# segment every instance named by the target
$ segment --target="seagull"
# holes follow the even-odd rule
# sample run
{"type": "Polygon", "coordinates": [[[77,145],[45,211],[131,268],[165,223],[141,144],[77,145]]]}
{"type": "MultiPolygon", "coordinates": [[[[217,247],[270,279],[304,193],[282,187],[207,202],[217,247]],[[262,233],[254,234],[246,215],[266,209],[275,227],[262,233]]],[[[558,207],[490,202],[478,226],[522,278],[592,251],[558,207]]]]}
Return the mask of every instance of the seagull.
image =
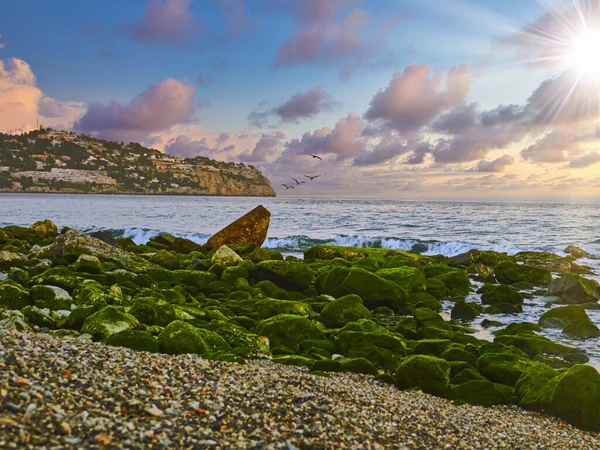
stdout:
{"type": "Polygon", "coordinates": [[[320,175],[315,176],[303,175],[306,177],[310,179],[311,181],[318,177],[320,177],[320,175]]]}
{"type": "Polygon", "coordinates": [[[307,182],[303,181],[299,182],[297,179],[293,178],[292,178],[296,183],[296,185],[302,184],[307,182]]]}
{"type": "Polygon", "coordinates": [[[291,189],[295,189],[295,187],[293,186],[289,186],[285,184],[282,184],[282,186],[283,186],[287,189],[285,190],[289,190],[291,187],[291,189]]]}
{"type": "Polygon", "coordinates": [[[310,154],[308,155],[313,157],[314,158],[318,158],[316,159],[322,160],[322,158],[318,156],[313,154],[310,154]]]}

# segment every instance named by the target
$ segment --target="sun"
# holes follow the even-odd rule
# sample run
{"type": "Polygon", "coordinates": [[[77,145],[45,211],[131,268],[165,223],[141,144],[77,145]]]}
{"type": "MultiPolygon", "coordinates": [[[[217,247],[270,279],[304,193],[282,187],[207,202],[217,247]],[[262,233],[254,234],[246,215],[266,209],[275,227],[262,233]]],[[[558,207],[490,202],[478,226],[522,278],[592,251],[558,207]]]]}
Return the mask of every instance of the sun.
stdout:
{"type": "Polygon", "coordinates": [[[593,31],[584,34],[575,38],[571,44],[571,48],[568,57],[568,64],[581,75],[593,75],[600,76],[600,31],[593,31]]]}

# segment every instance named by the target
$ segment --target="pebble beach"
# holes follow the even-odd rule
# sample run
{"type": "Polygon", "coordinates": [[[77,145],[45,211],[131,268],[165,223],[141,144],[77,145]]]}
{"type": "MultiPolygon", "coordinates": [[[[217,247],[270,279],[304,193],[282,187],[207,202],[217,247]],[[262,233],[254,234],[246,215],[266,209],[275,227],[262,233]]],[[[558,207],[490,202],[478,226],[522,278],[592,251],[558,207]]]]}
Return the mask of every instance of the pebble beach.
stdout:
{"type": "Polygon", "coordinates": [[[207,361],[195,355],[169,355],[140,352],[74,338],[56,338],[51,335],[4,331],[0,341],[0,448],[167,448],[362,449],[600,449],[600,434],[582,431],[558,419],[510,406],[482,407],[453,405],[450,401],[420,392],[402,391],[361,374],[338,373],[322,376],[311,374],[303,368],[275,364],[267,360],[255,360],[242,364],[207,361]]]}

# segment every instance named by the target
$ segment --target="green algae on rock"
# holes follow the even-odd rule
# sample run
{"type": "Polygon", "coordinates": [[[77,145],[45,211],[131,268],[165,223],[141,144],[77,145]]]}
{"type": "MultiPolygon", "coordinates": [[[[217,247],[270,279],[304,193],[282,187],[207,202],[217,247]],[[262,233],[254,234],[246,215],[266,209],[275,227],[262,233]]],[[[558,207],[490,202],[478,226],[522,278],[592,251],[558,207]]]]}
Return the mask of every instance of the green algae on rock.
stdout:
{"type": "Polygon", "coordinates": [[[397,369],[395,375],[396,387],[402,390],[416,388],[428,393],[435,395],[442,396],[446,393],[449,385],[450,363],[440,358],[426,355],[412,355],[402,360],[397,369]]]}

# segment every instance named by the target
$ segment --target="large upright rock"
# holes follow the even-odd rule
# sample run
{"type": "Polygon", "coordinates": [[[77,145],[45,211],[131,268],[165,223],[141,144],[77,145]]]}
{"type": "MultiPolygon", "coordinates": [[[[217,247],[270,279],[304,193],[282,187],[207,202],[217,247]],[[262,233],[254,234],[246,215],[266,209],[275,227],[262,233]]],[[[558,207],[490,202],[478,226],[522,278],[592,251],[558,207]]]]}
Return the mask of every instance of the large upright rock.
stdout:
{"type": "Polygon", "coordinates": [[[224,245],[231,247],[241,246],[249,244],[253,244],[260,248],[266,238],[270,221],[271,213],[261,205],[259,206],[233,222],[212,236],[206,244],[209,248],[216,249],[224,245]]]}

